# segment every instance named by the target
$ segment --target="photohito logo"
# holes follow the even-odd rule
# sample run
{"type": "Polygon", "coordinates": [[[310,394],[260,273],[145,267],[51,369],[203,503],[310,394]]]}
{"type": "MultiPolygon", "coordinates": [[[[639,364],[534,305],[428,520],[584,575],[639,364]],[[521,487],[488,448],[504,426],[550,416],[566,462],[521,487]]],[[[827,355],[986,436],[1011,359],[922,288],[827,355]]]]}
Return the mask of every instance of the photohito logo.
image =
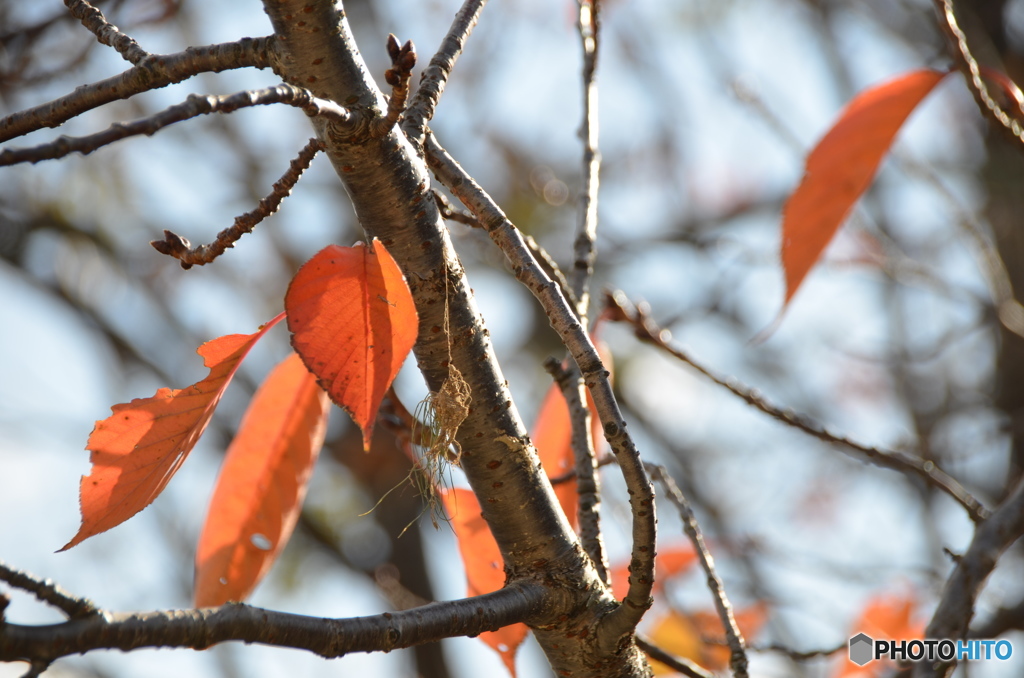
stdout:
{"type": "Polygon", "coordinates": [[[893,641],[887,640],[875,640],[862,632],[849,639],[849,659],[860,667],[872,661],[882,659],[917,662],[921,661],[986,660],[1007,660],[1012,656],[1013,648],[1008,640],[936,640],[938,639],[893,641]]]}

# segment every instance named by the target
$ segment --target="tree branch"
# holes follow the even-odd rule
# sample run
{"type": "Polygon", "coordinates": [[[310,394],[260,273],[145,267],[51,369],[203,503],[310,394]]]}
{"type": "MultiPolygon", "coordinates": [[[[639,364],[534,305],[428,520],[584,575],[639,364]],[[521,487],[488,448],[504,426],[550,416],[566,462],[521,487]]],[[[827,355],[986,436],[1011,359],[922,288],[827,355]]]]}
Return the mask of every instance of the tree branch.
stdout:
{"type": "MultiPolygon", "coordinates": [[[[523,238],[527,247],[541,266],[546,274],[558,284],[563,294],[570,302],[574,309],[577,305],[577,299],[563,273],[551,255],[531,236],[524,234],[523,238]]],[[[458,222],[474,228],[484,230],[484,225],[472,214],[454,207],[446,197],[435,189],[432,193],[441,215],[444,219],[458,222]]]]}
{"type": "Polygon", "coordinates": [[[981,522],[991,513],[957,481],[941,469],[932,461],[898,452],[867,446],[828,432],[805,416],[773,405],[757,392],[741,384],[733,378],[724,379],[702,365],[684,351],[668,344],[671,337],[669,332],[658,327],[642,308],[635,306],[620,292],[606,294],[606,305],[612,312],[611,319],[632,324],[639,339],[657,347],[689,365],[715,383],[725,388],[760,411],[785,424],[791,426],[825,442],[833,443],[857,452],[856,458],[864,458],[877,466],[915,475],[946,493],[966,509],[973,521],[981,522]]]}
{"type": "Polygon", "coordinates": [[[692,508],[674,481],[662,465],[650,464],[651,476],[662,485],[670,501],[676,506],[687,534],[693,544],[706,575],[708,587],[712,594],[717,612],[722,623],[730,653],[730,666],[735,678],[748,678],[748,660],[745,650],[745,642],[734,617],[732,607],[725,593],[723,584],[715,569],[713,558],[707,548],[692,508]]]}
{"type": "Polygon", "coordinates": [[[166,126],[202,115],[214,113],[229,113],[244,107],[281,103],[300,108],[309,116],[322,116],[337,125],[348,126],[356,120],[354,115],[330,101],[317,98],[308,91],[288,84],[283,84],[272,87],[241,92],[231,95],[190,95],[185,101],[146,118],[128,123],[116,123],[103,132],[81,137],[60,136],[56,141],[29,148],[0,150],[0,167],[25,162],[37,163],[46,160],[62,158],[74,152],[87,155],[102,147],[131,136],[144,135],[150,136],[166,126]]]}
{"type": "Polygon", "coordinates": [[[432,58],[428,66],[421,75],[421,82],[406,112],[402,125],[404,131],[412,143],[418,148],[422,147],[426,133],[426,126],[433,115],[452,69],[480,15],[486,0],[465,0],[436,54],[432,58]]]}
{"type": "Polygon", "coordinates": [[[637,645],[651,658],[664,664],[675,671],[690,678],[714,678],[714,675],[687,659],[675,656],[662,649],[643,636],[637,636],[637,645]]]}
{"type": "Polygon", "coordinates": [[[622,471],[629,494],[633,519],[629,590],[621,605],[611,612],[600,630],[600,642],[606,647],[617,646],[621,638],[630,634],[652,603],[651,594],[653,584],[656,525],[653,487],[640,458],[639,453],[628,432],[608,379],[609,374],[587,333],[555,283],[544,273],[526,246],[521,234],[489,196],[438,143],[432,134],[428,134],[425,146],[428,164],[438,178],[483,224],[488,233],[512,264],[515,275],[532,292],[546,312],[549,321],[570,352],[584,377],[603,425],[605,435],[622,471]]]}
{"type": "Polygon", "coordinates": [[[415,65],[417,58],[415,47],[411,41],[407,41],[404,45],[400,46],[397,39],[393,34],[388,34],[387,49],[392,62],[392,67],[385,72],[385,80],[392,88],[392,93],[388,101],[387,113],[383,119],[376,119],[371,123],[370,134],[376,137],[381,137],[388,133],[401,119],[404,112],[410,89],[411,70],[415,65]]]}
{"type": "Polygon", "coordinates": [[[237,603],[212,608],[127,614],[102,611],[58,624],[29,626],[7,623],[0,625],[0,661],[26,661],[48,663],[58,658],[99,649],[118,649],[126,651],[147,647],[183,647],[203,649],[229,640],[307,650],[327,658],[339,657],[351,652],[387,651],[456,636],[472,636],[518,622],[542,623],[558,612],[558,599],[536,583],[520,582],[491,593],[471,598],[428,604],[417,608],[372,616],[341,619],[326,619],[272,611],[237,603]]]}
{"type": "MultiPolygon", "coordinates": [[[[926,638],[943,639],[958,639],[967,637],[968,628],[975,610],[975,603],[988,577],[1007,548],[1024,535],[1024,479],[1020,479],[1011,495],[995,510],[989,518],[978,526],[967,550],[959,559],[945,586],[941,599],[925,631],[926,638]]],[[[921,662],[914,665],[913,674],[915,678],[947,677],[953,672],[955,664],[921,662]]]]}
{"type": "MultiPolygon", "coordinates": [[[[98,609],[92,601],[72,595],[50,580],[39,579],[25,572],[11,568],[4,562],[0,560],[0,580],[7,582],[10,586],[18,588],[33,594],[37,599],[59,609],[72,619],[87,617],[99,613],[98,609]]],[[[0,628],[2,628],[3,620],[2,610],[0,613],[0,628]]]]}
{"type": "Polygon", "coordinates": [[[309,166],[315,156],[323,147],[319,139],[311,139],[295,158],[291,162],[288,170],[273,186],[272,192],[261,200],[256,209],[235,218],[233,226],[221,231],[213,243],[192,247],[188,240],[168,230],[164,230],[164,240],[149,242],[160,253],[179,259],[182,269],[189,269],[194,265],[203,265],[210,263],[230,248],[245,234],[251,232],[258,223],[277,211],[282,201],[289,195],[302,174],[309,166]]]}
{"type": "Polygon", "coordinates": [[[167,55],[150,55],[134,67],[116,76],[76,88],[74,92],[44,104],[14,113],[0,120],[0,143],[39,129],[57,127],[68,120],[107,103],[128,98],[141,92],[161,88],[187,79],[203,72],[217,72],[247,67],[270,68],[275,45],[275,36],[259,38],[245,38],[235,42],[188,48],[183,52],[167,55]]]}
{"type": "Polygon", "coordinates": [[[144,50],[130,37],[108,22],[101,11],[85,0],[63,0],[65,4],[73,16],[95,35],[98,41],[102,44],[113,47],[127,62],[137,65],[150,54],[144,50]]]}
{"type": "Polygon", "coordinates": [[[579,198],[579,222],[574,247],[575,262],[571,275],[572,289],[576,297],[577,314],[582,318],[586,318],[590,302],[589,285],[592,277],[596,254],[595,245],[598,221],[597,209],[601,158],[598,148],[599,127],[598,120],[598,89],[596,79],[596,71],[599,41],[599,0],[579,0],[578,25],[583,54],[583,115],[580,132],[583,143],[583,159],[584,189],[579,198]]]}
{"type": "Polygon", "coordinates": [[[549,358],[545,363],[545,369],[552,375],[565,398],[569,410],[571,426],[571,441],[574,457],[574,467],[578,499],[577,509],[582,545],[595,566],[602,581],[609,585],[609,565],[601,534],[600,523],[600,485],[591,430],[591,414],[585,404],[585,385],[574,363],[568,370],[556,358],[549,358]]]}
{"type": "MultiPolygon", "coordinates": [[[[967,37],[957,21],[952,0],[933,0],[940,17],[940,24],[955,47],[951,50],[955,61],[983,114],[998,125],[1018,142],[1024,142],[1024,128],[1018,118],[1006,112],[990,93],[982,75],[982,68],[974,57],[967,42],[967,37]]],[[[1021,103],[1018,97],[1017,103],[1019,107],[1021,103]]]]}

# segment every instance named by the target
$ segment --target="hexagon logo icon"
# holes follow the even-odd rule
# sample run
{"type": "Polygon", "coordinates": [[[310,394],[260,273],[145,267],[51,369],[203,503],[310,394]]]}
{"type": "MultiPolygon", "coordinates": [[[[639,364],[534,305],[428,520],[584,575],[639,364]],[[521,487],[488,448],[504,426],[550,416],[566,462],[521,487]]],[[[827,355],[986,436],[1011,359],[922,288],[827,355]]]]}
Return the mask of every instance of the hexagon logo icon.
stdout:
{"type": "Polygon", "coordinates": [[[850,660],[859,666],[863,666],[873,660],[873,641],[870,637],[863,633],[859,634],[849,639],[849,656],[850,660]]]}

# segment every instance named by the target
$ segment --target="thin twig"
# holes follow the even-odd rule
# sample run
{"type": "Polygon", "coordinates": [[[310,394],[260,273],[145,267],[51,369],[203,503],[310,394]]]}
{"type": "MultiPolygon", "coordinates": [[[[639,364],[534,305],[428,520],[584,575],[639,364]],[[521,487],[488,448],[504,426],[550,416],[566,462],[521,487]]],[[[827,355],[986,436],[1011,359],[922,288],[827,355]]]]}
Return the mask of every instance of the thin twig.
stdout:
{"type": "Polygon", "coordinates": [[[81,114],[105,104],[151,90],[177,83],[204,72],[217,72],[248,67],[270,68],[275,36],[259,38],[245,38],[235,42],[188,48],[183,52],[165,55],[150,55],[136,66],[110,78],[76,88],[73,92],[47,103],[14,113],[0,120],[0,143],[39,129],[56,127],[81,114]]]}
{"type": "Polygon", "coordinates": [[[411,70],[415,65],[417,58],[415,47],[411,40],[400,46],[397,39],[393,34],[388,34],[387,49],[393,66],[385,72],[385,80],[392,88],[385,117],[372,122],[369,129],[371,137],[378,138],[385,136],[402,118],[410,89],[411,70]]]}
{"type": "Polygon", "coordinates": [[[590,298],[589,290],[596,256],[595,246],[598,221],[597,209],[601,158],[598,148],[599,131],[598,114],[598,90],[596,78],[600,23],[599,18],[600,0],[579,0],[578,25],[583,55],[583,110],[580,134],[583,141],[583,162],[584,188],[579,199],[579,219],[574,248],[575,261],[571,275],[571,287],[576,297],[577,314],[586,322],[590,298]]]}
{"type": "MultiPolygon", "coordinates": [[[[523,234],[523,238],[526,245],[548,276],[552,278],[559,286],[563,294],[572,304],[573,308],[577,308],[577,299],[559,266],[547,251],[531,236],[523,234]]],[[[459,222],[474,228],[484,230],[484,225],[472,214],[457,208],[440,192],[433,190],[433,196],[443,219],[459,222]]]]}
{"type": "Polygon", "coordinates": [[[309,166],[318,151],[322,150],[323,144],[315,138],[309,141],[296,157],[291,162],[288,170],[273,186],[272,192],[261,200],[256,209],[235,218],[233,225],[219,233],[213,243],[192,247],[188,240],[168,230],[164,230],[164,240],[154,241],[150,243],[157,251],[180,260],[182,269],[189,269],[194,265],[203,265],[210,263],[230,248],[245,234],[251,232],[256,225],[279,209],[281,202],[289,195],[302,174],[309,166]]]}
{"type": "Polygon", "coordinates": [[[571,442],[574,458],[574,466],[578,499],[577,512],[582,546],[592,561],[602,581],[609,585],[609,565],[601,534],[599,513],[601,497],[599,475],[595,472],[597,468],[591,431],[591,414],[586,406],[585,387],[575,364],[566,369],[558,359],[549,358],[543,366],[552,375],[562,392],[568,406],[571,425],[571,442]]]}
{"type": "Polygon", "coordinates": [[[747,650],[751,652],[762,653],[778,653],[786,656],[793,661],[800,662],[832,656],[847,649],[849,644],[845,642],[835,647],[819,650],[799,651],[777,644],[748,646],[747,650]]]}
{"type": "Polygon", "coordinates": [[[966,35],[959,25],[954,10],[953,0],[933,0],[940,17],[940,23],[955,47],[952,51],[954,58],[982,112],[999,125],[1019,142],[1024,142],[1024,128],[1019,120],[1005,111],[990,93],[982,75],[981,68],[969,48],[966,35]]]}
{"type": "Polygon", "coordinates": [[[707,548],[692,508],[663,465],[649,464],[649,471],[654,479],[662,485],[669,499],[678,510],[686,532],[694,546],[707,578],[708,587],[711,592],[726,635],[726,639],[730,652],[730,666],[735,678],[748,678],[748,660],[745,650],[745,642],[734,617],[732,607],[724,590],[724,586],[715,569],[713,558],[707,548]]]}
{"type": "Polygon", "coordinates": [[[99,613],[98,608],[89,600],[72,595],[50,580],[39,579],[25,572],[12,568],[0,560],[0,580],[7,582],[11,586],[32,593],[38,599],[62,611],[71,619],[83,618],[99,613]]]}
{"type": "Polygon", "coordinates": [[[719,376],[698,362],[686,352],[669,344],[671,337],[669,332],[658,327],[642,307],[633,306],[621,292],[607,293],[606,306],[613,311],[609,316],[613,320],[631,322],[638,338],[663,350],[689,365],[715,383],[725,388],[755,408],[777,420],[823,441],[839,445],[844,449],[853,450],[873,464],[905,473],[910,472],[943,491],[964,507],[974,522],[984,521],[991,512],[957,481],[936,465],[933,461],[899,452],[868,446],[829,432],[806,416],[776,406],[765,399],[761,394],[731,378],[727,379],[719,376]]]}
{"type": "Polygon", "coordinates": [[[440,47],[421,76],[420,84],[406,112],[402,125],[403,130],[416,147],[422,147],[427,132],[426,127],[433,115],[452,69],[480,15],[486,0],[465,0],[454,20],[440,47]]]}
{"type": "Polygon", "coordinates": [[[127,62],[137,65],[150,54],[144,50],[129,36],[107,21],[102,12],[85,0],[63,0],[73,16],[95,35],[98,41],[102,44],[113,47],[127,62]]]}
{"type": "Polygon", "coordinates": [[[685,658],[678,657],[653,644],[650,640],[637,634],[636,640],[638,647],[642,650],[651,658],[664,664],[675,671],[691,678],[714,678],[714,674],[685,658]]]}
{"type": "Polygon", "coordinates": [[[46,160],[62,158],[74,152],[86,155],[102,147],[131,136],[150,135],[169,125],[202,115],[214,113],[228,113],[246,107],[281,103],[300,108],[310,116],[324,116],[336,124],[347,125],[353,121],[355,115],[332,102],[315,97],[309,91],[286,84],[281,84],[273,87],[241,92],[231,95],[189,95],[185,102],[175,105],[149,117],[128,123],[116,123],[103,132],[81,137],[60,136],[56,141],[29,148],[0,150],[0,166],[27,162],[36,163],[46,160]]]}
{"type": "Polygon", "coordinates": [[[610,447],[618,461],[627,487],[633,521],[632,530],[631,566],[628,592],[621,605],[611,612],[598,630],[598,645],[609,650],[618,646],[621,639],[631,634],[652,602],[651,593],[654,580],[654,556],[656,540],[656,520],[653,488],[635,444],[626,429],[626,424],[612,390],[609,376],[593,343],[557,284],[545,273],[526,245],[521,233],[509,220],[493,200],[438,143],[431,132],[426,139],[425,148],[428,165],[439,179],[483,224],[489,235],[507,257],[516,276],[538,299],[550,322],[580,369],[592,397],[610,447]]]}

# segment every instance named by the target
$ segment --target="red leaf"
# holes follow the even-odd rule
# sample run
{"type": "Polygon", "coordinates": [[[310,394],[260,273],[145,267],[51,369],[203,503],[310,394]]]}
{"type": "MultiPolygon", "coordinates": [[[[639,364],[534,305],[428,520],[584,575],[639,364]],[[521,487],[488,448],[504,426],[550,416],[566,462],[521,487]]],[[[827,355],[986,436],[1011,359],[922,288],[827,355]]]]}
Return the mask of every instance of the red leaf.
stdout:
{"type": "Polygon", "coordinates": [[[245,599],[268,571],[286,544],[296,523],[312,470],[324,439],[330,403],[329,399],[296,354],[292,353],[267,378],[256,393],[227,452],[202,531],[196,553],[195,602],[197,607],[210,607],[245,599]]]}
{"type": "MultiPolygon", "coordinates": [[[[464,564],[467,580],[467,596],[474,596],[495,591],[503,587],[506,579],[503,567],[503,558],[489,528],[483,518],[478,500],[471,490],[456,488],[443,491],[442,496],[447,511],[450,517],[450,523],[458,539],[460,554],[464,564]]],[[[479,638],[500,654],[511,675],[515,676],[515,653],[528,632],[528,626],[520,623],[504,627],[497,631],[480,633],[479,638]]]]}
{"type": "Polygon", "coordinates": [[[830,130],[808,156],[804,178],[785,206],[782,233],[782,258],[786,279],[785,307],[859,198],[869,185],[900,127],[919,103],[947,73],[920,69],[863,92],[853,99],[830,130]]]}
{"type": "Polygon", "coordinates": [[[185,389],[177,390],[162,388],[152,397],[113,406],[111,417],[97,422],[86,446],[91,452],[92,469],[89,475],[82,477],[80,488],[81,526],[77,534],[61,550],[69,549],[87,538],[108,530],[133,516],[151,503],[165,487],[203,433],[222,395],[244,357],[261,336],[283,318],[281,314],[252,335],[228,335],[205,343],[197,351],[211,371],[208,377],[185,389]]]}
{"type": "Polygon", "coordinates": [[[363,432],[364,450],[369,450],[374,421],[382,399],[416,340],[418,320],[410,291],[397,265],[381,243],[375,240],[372,249],[361,243],[349,248],[332,245],[323,249],[300,269],[290,284],[285,300],[293,347],[334,402],[346,410],[363,432]]]}

